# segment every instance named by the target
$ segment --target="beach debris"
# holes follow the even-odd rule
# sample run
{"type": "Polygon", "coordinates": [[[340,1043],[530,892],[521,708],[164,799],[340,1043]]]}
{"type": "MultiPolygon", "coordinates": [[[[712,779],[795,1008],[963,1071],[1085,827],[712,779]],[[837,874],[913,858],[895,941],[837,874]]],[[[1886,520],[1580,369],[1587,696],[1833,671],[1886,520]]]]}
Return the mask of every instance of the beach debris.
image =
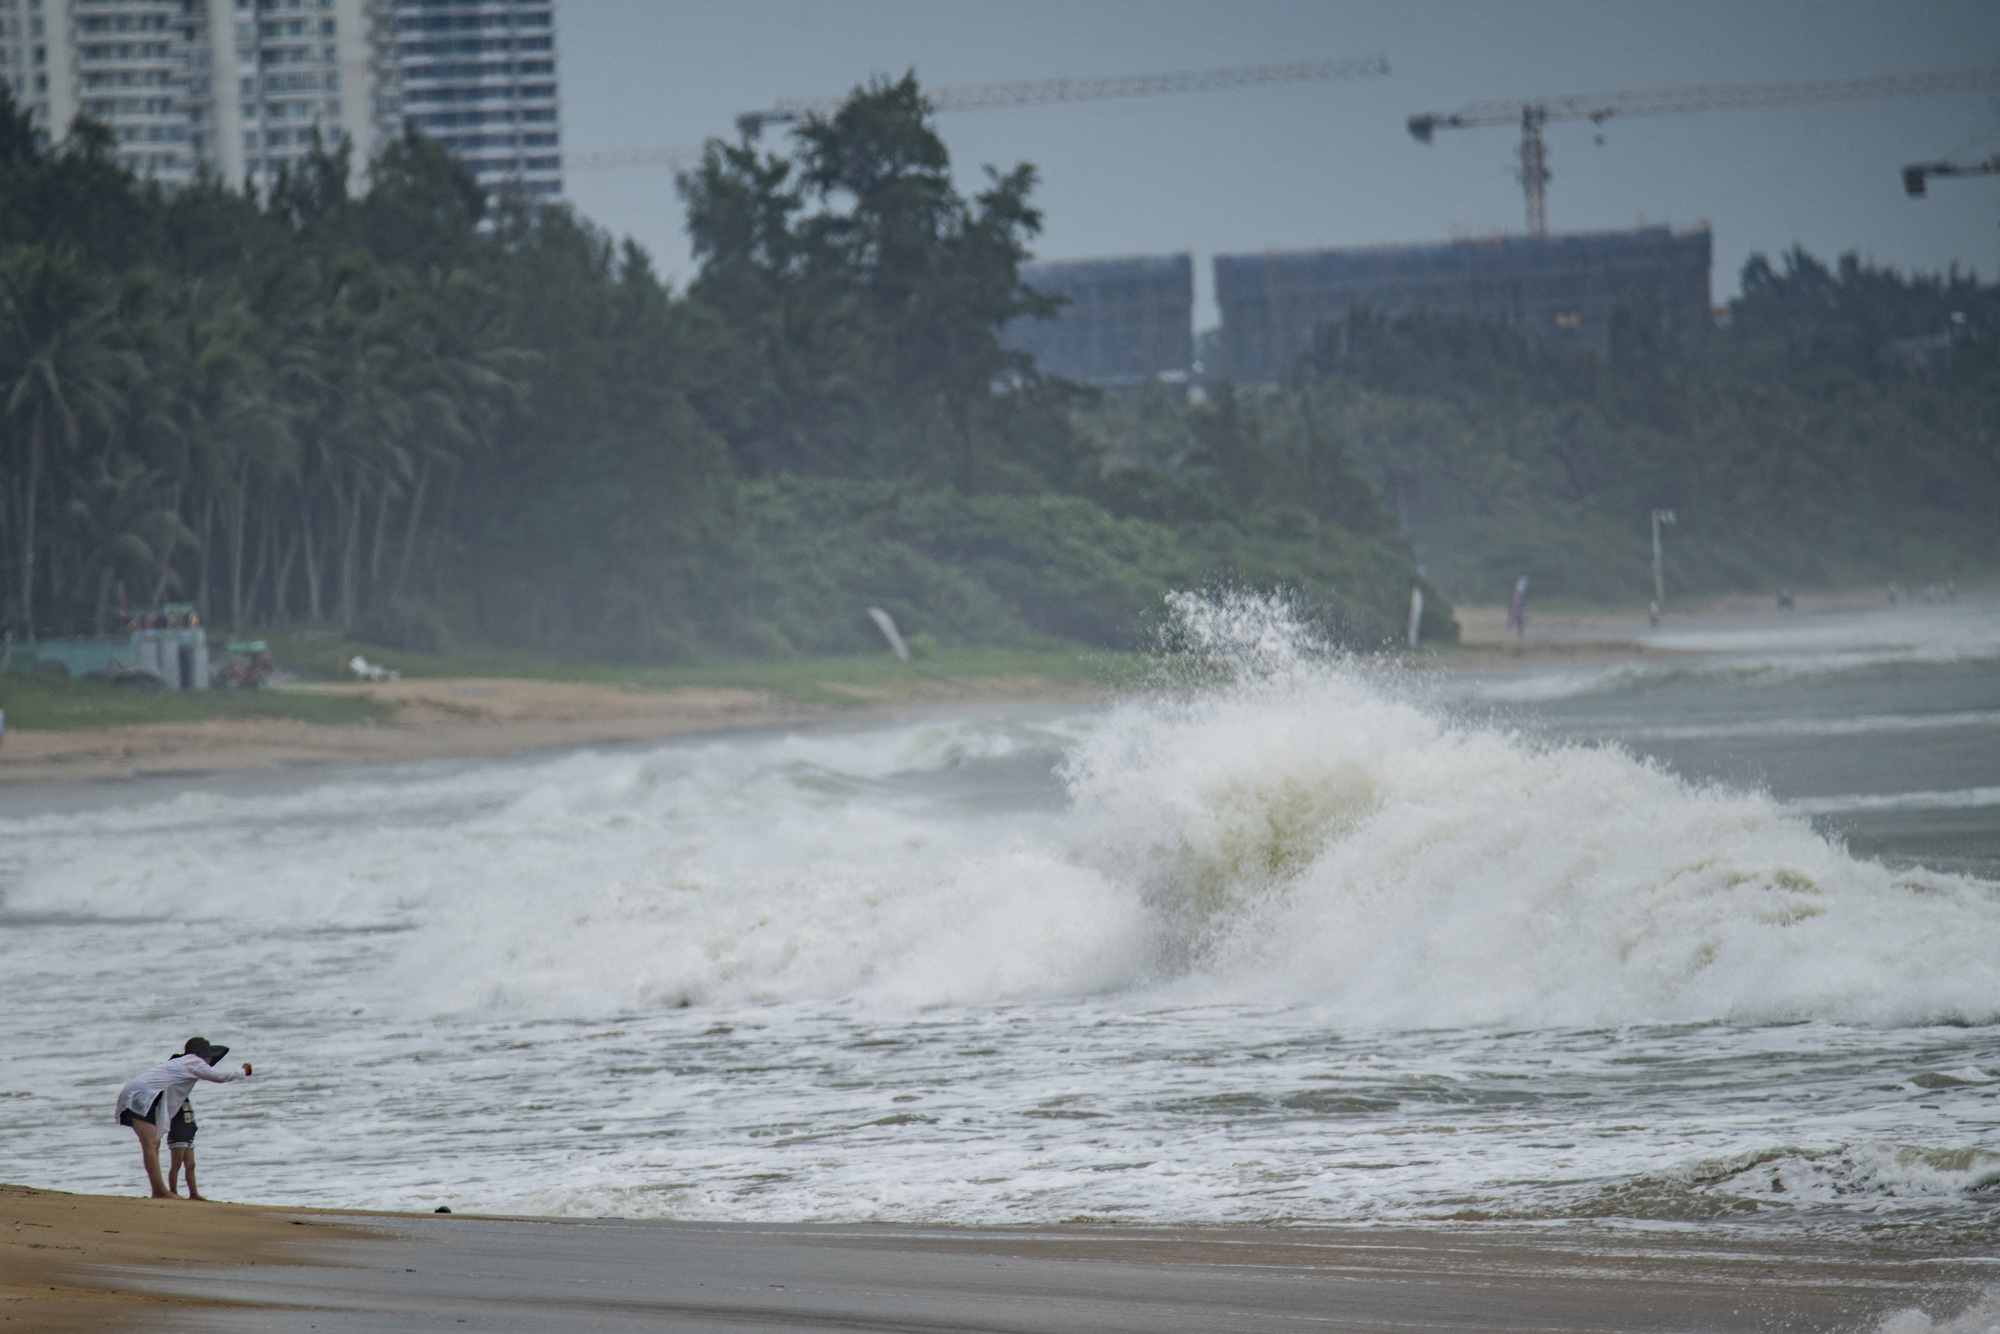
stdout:
{"type": "Polygon", "coordinates": [[[879,607],[869,607],[866,612],[880,630],[899,660],[908,661],[911,655],[890,614],[879,607]]]}
{"type": "Polygon", "coordinates": [[[347,669],[360,679],[375,682],[400,680],[400,673],[375,663],[371,663],[358,653],[347,664],[347,669]]]}

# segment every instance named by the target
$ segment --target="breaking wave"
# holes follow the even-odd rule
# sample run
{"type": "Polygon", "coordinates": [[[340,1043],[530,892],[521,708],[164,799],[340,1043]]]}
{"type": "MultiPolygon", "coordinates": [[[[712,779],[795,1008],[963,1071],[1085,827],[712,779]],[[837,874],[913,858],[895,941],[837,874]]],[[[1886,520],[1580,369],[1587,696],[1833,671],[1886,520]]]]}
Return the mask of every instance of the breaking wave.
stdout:
{"type": "Polygon", "coordinates": [[[1085,995],[1317,1005],[1336,1023],[1366,1026],[1592,1026],[1716,1019],[1910,1025],[2000,1019],[2000,895],[1991,883],[1858,860],[1767,796],[1689,784],[1613,748],[1556,745],[1449,719],[1404,683],[1319,647],[1278,601],[1186,597],[1175,604],[1192,679],[1089,715],[932,720],[864,731],[757,738],[341,781],[285,796],[192,796],[159,806],[8,822],[43,851],[10,872],[6,912],[197,921],[266,919],[310,930],[394,932],[385,985],[410,1012],[554,1015],[832,997],[900,1009],[1085,995]],[[129,857],[135,838],[157,855],[129,857]]]}
{"type": "Polygon", "coordinates": [[[1086,861],[1105,877],[1138,888],[1170,942],[1192,964],[1185,984],[1234,996],[1313,1000],[1348,1022],[1406,1026],[1596,1024],[1720,1018],[1759,1021],[1807,1018],[1885,1024],[1988,1020],[2000,1012],[2000,897],[1991,884],[1857,860],[1766,796],[1693,786],[1613,749],[1536,744],[1493,728],[1454,726],[1357,666],[1316,652],[1278,604],[1187,602],[1180,609],[1218,656],[1243,665],[1228,687],[1181,700],[1128,703],[1079,746],[1068,765],[1086,861]]]}

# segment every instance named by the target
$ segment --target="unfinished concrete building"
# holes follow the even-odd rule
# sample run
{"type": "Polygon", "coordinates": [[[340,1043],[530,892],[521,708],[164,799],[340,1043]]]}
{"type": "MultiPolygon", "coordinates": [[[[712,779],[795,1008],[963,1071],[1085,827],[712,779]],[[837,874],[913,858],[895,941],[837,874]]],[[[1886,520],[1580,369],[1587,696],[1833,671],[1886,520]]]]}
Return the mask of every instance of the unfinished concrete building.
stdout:
{"type": "Polygon", "coordinates": [[[1672,326],[1693,332],[1710,324],[1711,234],[1707,228],[1681,233],[1663,227],[1546,237],[1509,236],[1427,245],[1215,256],[1215,290],[1222,317],[1221,366],[1211,370],[1243,383],[1282,379],[1312,347],[1315,329],[1345,321],[1357,308],[1393,316],[1420,310],[1492,317],[1563,340],[1603,344],[1614,307],[1651,303],[1672,326]]]}
{"type": "Polygon", "coordinates": [[[1002,339],[1009,348],[1031,354],[1042,372],[1093,385],[1135,384],[1155,379],[1185,379],[1192,361],[1192,261],[1188,253],[1179,255],[1027,264],[1021,269],[1022,282],[1037,291],[1066,298],[1068,302],[1053,320],[1017,319],[1005,328],[1002,339]]]}

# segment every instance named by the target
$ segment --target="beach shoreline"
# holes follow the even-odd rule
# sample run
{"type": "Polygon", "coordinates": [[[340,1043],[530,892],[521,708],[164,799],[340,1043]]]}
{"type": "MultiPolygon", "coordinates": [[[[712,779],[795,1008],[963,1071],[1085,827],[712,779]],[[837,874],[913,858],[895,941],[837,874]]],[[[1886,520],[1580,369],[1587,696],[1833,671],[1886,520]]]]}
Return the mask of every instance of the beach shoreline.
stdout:
{"type": "Polygon", "coordinates": [[[878,1329],[1214,1331],[1288,1328],[1305,1319],[1320,1329],[1712,1330],[1873,1328],[1892,1313],[1924,1330],[1994,1296],[1991,1237],[1906,1230],[1836,1240],[1722,1227],[1607,1227],[1581,1223],[1172,1227],[1097,1222],[999,1228],[880,1224],[737,1224],[652,1220],[450,1217],[84,1196],[0,1185],[0,1315],[24,1330],[394,1330],[563,1328],[566,1313],[596,1329],[878,1329]]]}
{"type": "Polygon", "coordinates": [[[71,729],[10,730],[0,748],[0,784],[99,782],[172,775],[204,775],[281,768],[405,763],[555,751],[847,719],[862,720],[896,711],[953,704],[1084,703],[1102,696],[1090,688],[1023,677],[928,683],[897,693],[850,687],[851,704],[802,703],[768,691],[722,687],[637,688],[613,684],[505,678],[446,678],[312,686],[318,693],[362,695],[390,707],[389,720],[327,725],[290,719],[210,719],[71,729]]]}
{"type": "MultiPolygon", "coordinates": [[[[868,685],[829,679],[806,699],[769,689],[722,685],[644,686],[626,683],[502,676],[436,677],[383,682],[328,682],[292,687],[315,695],[356,697],[382,706],[383,718],[349,723],[318,723],[286,718],[218,718],[82,727],[9,730],[0,744],[0,786],[249,772],[264,769],[403,763],[544,752],[841,720],[866,721],[926,708],[1028,704],[1087,705],[1116,698],[1115,687],[1031,674],[924,677],[868,685]]],[[[1507,674],[1555,666],[1616,663],[1698,656],[1655,643],[1644,611],[1531,611],[1525,635],[1509,633],[1504,606],[1466,606],[1456,610],[1462,633],[1456,646],[1382,654],[1382,663],[1451,676],[1507,674]]],[[[1666,624],[1759,616],[1803,618],[1876,609],[1879,597],[1851,593],[1800,597],[1795,613],[1779,613],[1769,599],[1736,596],[1673,610],[1666,624]]]]}
{"type": "MultiPolygon", "coordinates": [[[[228,774],[266,770],[389,764],[540,753],[798,725],[878,720],[925,709],[980,706],[1101,704],[1118,697],[1114,688],[1026,675],[915,682],[897,690],[835,685],[846,703],[803,702],[772,691],[730,687],[688,686],[659,689],[616,684],[482,677],[416,679],[381,683],[327,683],[306,687],[318,694],[360,696],[388,706],[387,719],[335,724],[276,718],[220,718],[89,727],[9,730],[0,746],[0,786],[113,782],[132,779],[228,774]]],[[[1442,654],[1386,654],[1382,660],[1421,671],[1459,675],[1517,670],[1555,663],[1612,662],[1671,655],[1640,643],[1530,639],[1474,643],[1442,654]]]]}

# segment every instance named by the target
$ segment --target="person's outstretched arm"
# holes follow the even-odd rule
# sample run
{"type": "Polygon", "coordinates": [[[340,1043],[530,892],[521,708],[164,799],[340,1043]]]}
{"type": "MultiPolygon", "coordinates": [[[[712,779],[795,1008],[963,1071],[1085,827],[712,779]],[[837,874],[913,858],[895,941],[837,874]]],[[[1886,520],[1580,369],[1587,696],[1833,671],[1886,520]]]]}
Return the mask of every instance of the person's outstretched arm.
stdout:
{"type": "Polygon", "coordinates": [[[251,1073],[251,1065],[245,1062],[236,1070],[219,1070],[197,1059],[184,1068],[198,1079],[219,1083],[236,1082],[249,1077],[251,1073]]]}

